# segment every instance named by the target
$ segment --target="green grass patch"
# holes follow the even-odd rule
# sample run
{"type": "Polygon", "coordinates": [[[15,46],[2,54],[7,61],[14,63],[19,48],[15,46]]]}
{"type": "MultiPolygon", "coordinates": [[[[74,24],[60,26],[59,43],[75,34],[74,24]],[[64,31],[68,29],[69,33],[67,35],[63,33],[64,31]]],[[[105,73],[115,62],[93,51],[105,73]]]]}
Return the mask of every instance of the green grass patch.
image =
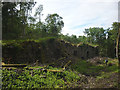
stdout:
{"type": "Polygon", "coordinates": [[[112,65],[114,66],[107,66],[106,69],[107,72],[118,72],[118,66],[116,65],[112,65]]]}
{"type": "Polygon", "coordinates": [[[115,63],[111,66],[106,65],[108,66],[105,65],[105,64],[98,65],[92,64],[91,63],[86,61],[87,60],[79,60],[77,63],[71,66],[72,69],[79,72],[80,73],[87,75],[95,76],[99,75],[103,72],[118,72],[118,70],[117,61],[112,61],[112,60],[108,63],[113,63],[113,62],[115,63]]]}
{"type": "Polygon", "coordinates": [[[93,65],[90,63],[84,60],[79,60],[79,62],[78,62],[74,65],[71,66],[72,69],[78,71],[78,72],[83,74],[88,75],[94,76],[99,75],[100,71],[101,70],[105,68],[102,66],[97,66],[93,65]]]}
{"type": "Polygon", "coordinates": [[[3,46],[6,45],[10,44],[17,45],[18,45],[23,42],[28,41],[43,42],[44,42],[48,40],[53,39],[53,40],[57,38],[55,37],[47,37],[43,38],[33,39],[27,39],[19,40],[21,39],[17,40],[3,40],[1,41],[3,46]]]}
{"type": "Polygon", "coordinates": [[[110,73],[102,72],[101,75],[97,76],[96,79],[97,80],[102,79],[106,79],[110,77],[111,73],[110,71],[110,73]]]}

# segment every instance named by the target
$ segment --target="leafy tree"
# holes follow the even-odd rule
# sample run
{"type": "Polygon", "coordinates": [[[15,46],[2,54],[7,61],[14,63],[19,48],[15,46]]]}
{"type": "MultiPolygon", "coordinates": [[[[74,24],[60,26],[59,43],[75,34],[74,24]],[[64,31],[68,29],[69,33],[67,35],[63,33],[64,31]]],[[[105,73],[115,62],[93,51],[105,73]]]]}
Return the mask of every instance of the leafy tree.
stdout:
{"type": "Polygon", "coordinates": [[[18,17],[18,12],[19,12],[16,8],[16,4],[14,3],[7,2],[3,2],[2,13],[2,29],[3,33],[2,31],[3,35],[2,33],[3,39],[11,39],[18,38],[19,37],[21,32],[23,32],[21,30],[21,26],[24,24],[21,23],[22,19],[18,17]]]}
{"type": "Polygon", "coordinates": [[[85,29],[85,32],[83,32],[87,35],[88,41],[88,42],[94,44],[98,44],[99,46],[99,51],[101,56],[105,56],[112,57],[113,58],[117,56],[118,58],[118,43],[116,43],[119,38],[117,40],[117,37],[119,37],[118,30],[120,26],[120,23],[116,22],[115,21],[112,25],[112,27],[105,30],[102,28],[93,28],[85,29]]]}
{"type": "Polygon", "coordinates": [[[15,39],[25,36],[25,30],[27,23],[27,18],[29,14],[28,14],[30,10],[31,12],[32,8],[35,4],[34,2],[24,2],[26,3],[21,2],[23,3],[19,2],[18,3],[12,2],[3,2],[2,5],[3,3],[2,12],[2,28],[3,32],[2,36],[4,36],[1,38],[6,39],[15,39]]]}
{"type": "Polygon", "coordinates": [[[78,39],[79,44],[80,42],[85,43],[87,43],[87,37],[85,36],[79,36],[78,39]]]}
{"type": "Polygon", "coordinates": [[[35,24],[36,20],[37,19],[31,16],[29,17],[28,18],[28,19],[30,23],[31,24],[35,24]]]}
{"type": "Polygon", "coordinates": [[[39,18],[39,23],[41,20],[41,13],[43,9],[43,5],[39,5],[37,9],[36,8],[35,16],[37,16],[38,14],[39,18]]]}
{"type": "Polygon", "coordinates": [[[69,42],[75,44],[83,43],[87,43],[87,37],[83,36],[80,36],[78,37],[75,35],[68,36],[70,35],[68,34],[65,35],[61,34],[61,39],[69,42]]]}
{"type": "Polygon", "coordinates": [[[68,33],[66,35],[60,34],[60,38],[63,40],[70,42],[71,42],[71,39],[68,33]]]}
{"type": "Polygon", "coordinates": [[[20,9],[19,12],[19,17],[22,18],[22,25],[23,23],[22,31],[23,29],[22,33],[22,37],[25,37],[26,31],[25,31],[28,24],[28,20],[31,12],[32,12],[32,8],[35,6],[36,2],[30,2],[29,1],[25,2],[24,3],[22,2],[18,3],[20,9]]]}
{"type": "Polygon", "coordinates": [[[118,42],[117,42],[119,38],[117,37],[119,37],[119,33],[120,23],[118,22],[113,22],[112,27],[112,28],[108,33],[108,37],[109,41],[114,47],[113,46],[114,51],[116,54],[113,55],[116,56],[118,59],[118,42]],[[116,48],[116,52],[115,51],[116,48]]]}
{"type": "Polygon", "coordinates": [[[101,44],[101,41],[102,43],[104,39],[105,41],[106,37],[105,30],[102,28],[98,28],[94,27],[94,28],[85,29],[84,33],[87,34],[88,40],[88,42],[96,44],[95,43],[101,44]]]}
{"type": "Polygon", "coordinates": [[[45,19],[47,28],[48,29],[48,33],[53,36],[58,36],[58,34],[60,34],[62,29],[64,25],[64,22],[61,20],[64,19],[57,14],[48,14],[47,18],[45,19]]]}
{"type": "Polygon", "coordinates": [[[75,44],[79,43],[78,42],[77,36],[75,35],[71,35],[70,39],[71,37],[71,42],[75,44]]]}
{"type": "Polygon", "coordinates": [[[113,26],[113,30],[117,32],[114,32],[114,37],[116,41],[116,56],[118,59],[119,55],[119,51],[118,53],[119,45],[119,36],[120,32],[119,27],[120,29],[120,23],[119,22],[115,22],[111,25],[113,26]]]}
{"type": "Polygon", "coordinates": [[[39,5],[37,9],[36,10],[34,17],[30,16],[28,18],[29,23],[26,30],[27,30],[27,38],[30,38],[37,39],[41,37],[45,36],[45,30],[44,32],[45,28],[46,28],[44,23],[43,22],[42,23],[40,19],[41,13],[43,9],[43,5],[39,5]],[[39,21],[38,23],[36,19],[39,19],[39,21]],[[39,17],[40,18],[37,17],[38,15],[39,17]]]}
{"type": "Polygon", "coordinates": [[[107,48],[106,50],[107,44],[106,46],[107,41],[106,43],[107,34],[107,30],[105,30],[102,28],[96,27],[92,27],[94,28],[85,29],[84,33],[87,35],[87,41],[92,44],[98,44],[99,46],[99,51],[101,56],[107,56],[107,52],[106,54],[107,50],[106,52],[107,48]]]}
{"type": "Polygon", "coordinates": [[[37,22],[39,23],[36,23],[36,29],[35,29],[38,33],[39,31],[39,36],[42,37],[46,37],[48,33],[45,23],[41,22],[37,22]]]}

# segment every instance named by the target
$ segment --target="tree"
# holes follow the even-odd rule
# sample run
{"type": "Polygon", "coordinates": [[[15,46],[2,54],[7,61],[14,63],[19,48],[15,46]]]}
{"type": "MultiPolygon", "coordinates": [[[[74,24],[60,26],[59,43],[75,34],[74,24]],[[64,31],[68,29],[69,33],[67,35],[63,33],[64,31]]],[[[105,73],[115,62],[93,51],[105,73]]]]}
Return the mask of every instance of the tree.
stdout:
{"type": "Polygon", "coordinates": [[[16,2],[18,3],[12,2],[3,2],[2,5],[3,3],[2,12],[2,25],[3,35],[2,35],[3,37],[1,38],[6,39],[15,39],[25,36],[25,29],[28,22],[27,20],[30,12],[32,9],[32,7],[36,4],[33,2],[16,2]]]}
{"type": "Polygon", "coordinates": [[[40,37],[46,37],[48,33],[45,23],[41,22],[37,22],[39,23],[36,23],[36,29],[35,29],[39,34],[40,37]]]}
{"type": "Polygon", "coordinates": [[[88,43],[95,44],[99,45],[99,54],[102,56],[107,56],[107,52],[106,54],[107,50],[107,43],[106,45],[107,33],[106,34],[107,30],[105,30],[102,28],[96,27],[92,27],[94,28],[85,29],[84,33],[86,34],[88,39],[87,38],[88,43]]]}
{"type": "Polygon", "coordinates": [[[61,20],[64,19],[57,14],[48,14],[47,18],[45,19],[47,28],[48,29],[48,33],[53,36],[58,36],[58,33],[59,35],[61,31],[64,26],[64,22],[61,20]]]}
{"type": "Polygon", "coordinates": [[[25,2],[24,3],[22,2],[18,3],[20,9],[19,13],[19,17],[23,18],[22,19],[23,28],[22,26],[23,31],[22,36],[23,37],[25,37],[26,32],[25,29],[28,23],[28,19],[30,15],[31,11],[32,13],[32,8],[35,6],[36,2],[30,2],[29,1],[25,2]]]}
{"type": "Polygon", "coordinates": [[[35,24],[36,18],[35,18],[31,16],[29,17],[28,18],[28,19],[30,23],[31,24],[35,24]]]}
{"type": "Polygon", "coordinates": [[[78,39],[76,35],[72,35],[70,36],[71,40],[71,43],[77,44],[78,43],[78,39]]]}
{"type": "Polygon", "coordinates": [[[60,38],[63,40],[70,42],[71,42],[71,38],[68,33],[66,35],[60,34],[60,38]]]}
{"type": "Polygon", "coordinates": [[[117,57],[119,61],[119,66],[120,64],[120,26],[118,30],[118,32],[117,43],[116,47],[117,45],[116,49],[117,47],[117,51],[116,54],[117,52],[117,57]]]}
{"type": "Polygon", "coordinates": [[[37,16],[38,14],[39,18],[39,22],[41,22],[41,13],[43,9],[43,5],[39,5],[37,9],[36,8],[35,16],[37,16]]]}
{"type": "Polygon", "coordinates": [[[81,43],[87,43],[87,37],[85,36],[79,36],[78,38],[78,42],[81,43]]]}
{"type": "Polygon", "coordinates": [[[118,58],[118,41],[119,37],[118,39],[119,33],[119,31],[120,23],[116,22],[113,22],[111,29],[108,31],[108,39],[107,37],[108,45],[108,52],[109,56],[116,57],[118,58]],[[111,53],[111,51],[112,51],[112,52],[111,53]]]}
{"type": "Polygon", "coordinates": [[[92,27],[94,28],[85,29],[84,33],[87,34],[88,40],[88,42],[95,44],[98,43],[96,44],[101,44],[106,38],[105,30],[102,28],[97,27],[99,28],[95,27],[92,27]]]}
{"type": "Polygon", "coordinates": [[[2,36],[4,36],[1,38],[6,39],[11,39],[18,38],[21,32],[20,28],[23,24],[20,22],[22,21],[21,18],[18,17],[18,10],[14,7],[16,7],[16,4],[14,3],[7,2],[3,2],[2,13],[2,32],[3,30],[2,34],[3,32],[2,36]]]}
{"type": "Polygon", "coordinates": [[[119,47],[119,36],[120,30],[119,32],[120,24],[119,22],[114,22],[112,25],[112,29],[113,27],[111,38],[113,38],[114,42],[115,44],[116,42],[116,56],[118,59],[119,55],[119,51],[118,53],[119,49],[118,51],[119,47]]]}

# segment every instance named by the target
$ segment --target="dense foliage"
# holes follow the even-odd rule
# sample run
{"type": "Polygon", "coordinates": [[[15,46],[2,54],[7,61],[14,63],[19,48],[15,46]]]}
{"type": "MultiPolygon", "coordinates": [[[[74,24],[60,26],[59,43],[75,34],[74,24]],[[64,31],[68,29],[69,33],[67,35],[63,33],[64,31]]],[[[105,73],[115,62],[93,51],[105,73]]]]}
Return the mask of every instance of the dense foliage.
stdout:
{"type": "Polygon", "coordinates": [[[116,49],[117,41],[118,31],[120,24],[120,23],[116,22],[113,23],[111,28],[105,29],[97,27],[93,27],[93,28],[90,27],[89,29],[85,29],[84,34],[85,32],[86,36],[82,36],[76,37],[78,36],[74,35],[69,36],[68,34],[66,35],[61,35],[61,39],[62,39],[75,44],[85,43],[89,44],[87,43],[94,45],[98,45],[99,47],[99,52],[100,56],[103,56],[115,58],[117,55],[117,51],[116,53],[117,47],[116,49]]]}
{"type": "MultiPolygon", "coordinates": [[[[3,79],[2,77],[3,83],[2,87],[3,89],[8,88],[31,88],[29,89],[34,88],[62,88],[69,87],[69,84],[76,83],[81,79],[78,75],[78,74],[71,71],[56,72],[42,71],[41,72],[42,67],[37,67],[37,69],[30,70],[24,69],[16,69],[10,70],[4,69],[2,73],[3,75],[2,74],[3,79]]],[[[54,68],[49,66],[49,67],[46,68],[49,69],[53,69],[55,70],[59,68],[54,68]]]]}
{"type": "Polygon", "coordinates": [[[43,11],[43,6],[41,5],[37,8],[34,16],[35,17],[31,16],[31,13],[33,7],[34,7],[36,3],[32,2],[24,2],[20,3],[10,2],[3,2],[3,4],[2,11],[3,9],[2,18],[3,18],[2,20],[3,28],[2,26],[3,33],[3,37],[2,35],[3,40],[19,39],[23,39],[27,38],[28,39],[30,38],[37,39],[41,37],[55,36],[57,37],[61,32],[63,25],[64,27],[64,22],[62,21],[62,17],[61,17],[57,14],[48,14],[48,15],[45,20],[45,22],[41,22],[41,18],[40,20],[42,9],[43,11]],[[39,18],[37,17],[38,15],[39,17],[39,18]],[[39,21],[36,20],[39,19],[39,21]]]}
{"type": "Polygon", "coordinates": [[[27,21],[29,14],[32,9],[32,6],[33,8],[35,4],[34,2],[20,3],[22,2],[17,3],[9,2],[3,2],[2,5],[3,3],[2,12],[2,32],[3,30],[2,34],[3,32],[2,37],[2,39],[13,39],[23,37],[25,34],[25,29],[28,23],[27,21]]]}
{"type": "Polygon", "coordinates": [[[84,60],[80,60],[74,64],[73,64],[69,67],[63,71],[63,69],[50,66],[42,66],[44,67],[38,66],[33,66],[35,67],[28,66],[22,69],[20,68],[3,68],[2,73],[2,83],[3,81],[2,88],[5,89],[16,89],[20,88],[24,89],[41,88],[104,88],[118,88],[118,61],[114,59],[95,57],[97,58],[93,58],[86,61],[84,60]],[[106,59],[110,60],[109,61],[108,65],[106,67],[104,60],[106,59]],[[52,71],[47,71],[50,70],[52,71]],[[61,72],[58,72],[59,71],[61,72]]]}

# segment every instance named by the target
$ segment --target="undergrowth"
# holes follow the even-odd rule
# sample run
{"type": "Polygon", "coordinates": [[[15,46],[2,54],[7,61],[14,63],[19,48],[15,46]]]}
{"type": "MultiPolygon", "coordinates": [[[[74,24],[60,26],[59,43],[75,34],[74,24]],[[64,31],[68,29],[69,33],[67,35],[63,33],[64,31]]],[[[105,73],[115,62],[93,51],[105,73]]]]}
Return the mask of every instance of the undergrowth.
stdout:
{"type": "Polygon", "coordinates": [[[119,71],[118,67],[118,63],[117,62],[119,61],[114,61],[117,59],[113,59],[109,61],[108,65],[104,64],[104,61],[101,61],[101,64],[98,64],[98,65],[94,63],[90,63],[89,61],[84,60],[80,60],[75,64],[71,66],[72,69],[79,72],[80,73],[86,75],[89,81],[88,85],[85,84],[85,87],[94,88],[118,88],[118,73],[119,71]],[[110,67],[109,64],[109,63],[112,63],[110,67]]]}
{"type": "MultiPolygon", "coordinates": [[[[39,69],[35,70],[37,69],[31,70],[24,69],[22,70],[23,69],[10,70],[4,69],[2,72],[2,80],[3,84],[2,87],[3,89],[8,88],[64,88],[69,87],[69,84],[74,83],[80,80],[82,78],[78,76],[78,74],[71,71],[56,72],[42,71],[39,69]]],[[[56,70],[57,68],[54,69],[53,67],[49,67],[48,69],[52,69],[56,70]]],[[[36,68],[40,68],[42,67],[38,67],[36,68]]]]}
{"type": "Polygon", "coordinates": [[[2,78],[3,86],[2,84],[3,89],[10,88],[29,88],[27,89],[34,88],[77,88],[75,87],[84,88],[88,87],[97,88],[108,88],[112,87],[113,88],[117,88],[118,86],[117,82],[118,76],[118,67],[117,62],[111,60],[109,63],[115,63],[111,65],[113,66],[107,66],[103,63],[99,64],[101,65],[96,65],[87,61],[83,60],[79,60],[76,64],[70,66],[69,70],[66,70],[62,72],[57,72],[57,70],[62,70],[62,68],[58,68],[50,66],[44,67],[46,68],[38,66],[32,67],[29,66],[24,68],[25,69],[14,69],[10,70],[4,69],[2,71],[2,78]],[[42,69],[52,70],[56,70],[56,72],[54,72],[43,70],[42,69]],[[33,70],[30,70],[31,69],[33,70]]]}
{"type": "Polygon", "coordinates": [[[105,67],[100,66],[96,66],[91,64],[92,63],[87,62],[84,60],[80,60],[80,61],[76,63],[76,64],[71,66],[72,69],[78,71],[78,72],[88,76],[94,76],[99,75],[99,71],[103,69],[105,67]]]}
{"type": "MultiPolygon", "coordinates": [[[[98,65],[95,65],[85,60],[79,60],[77,63],[71,66],[72,69],[79,72],[80,73],[90,76],[96,76],[101,75],[102,72],[118,72],[118,68],[117,63],[111,66],[107,66],[109,65],[106,66],[105,64],[98,65]]],[[[112,61],[109,62],[112,63],[112,61]]],[[[108,64],[109,64],[109,63],[108,62],[108,64]]]]}

